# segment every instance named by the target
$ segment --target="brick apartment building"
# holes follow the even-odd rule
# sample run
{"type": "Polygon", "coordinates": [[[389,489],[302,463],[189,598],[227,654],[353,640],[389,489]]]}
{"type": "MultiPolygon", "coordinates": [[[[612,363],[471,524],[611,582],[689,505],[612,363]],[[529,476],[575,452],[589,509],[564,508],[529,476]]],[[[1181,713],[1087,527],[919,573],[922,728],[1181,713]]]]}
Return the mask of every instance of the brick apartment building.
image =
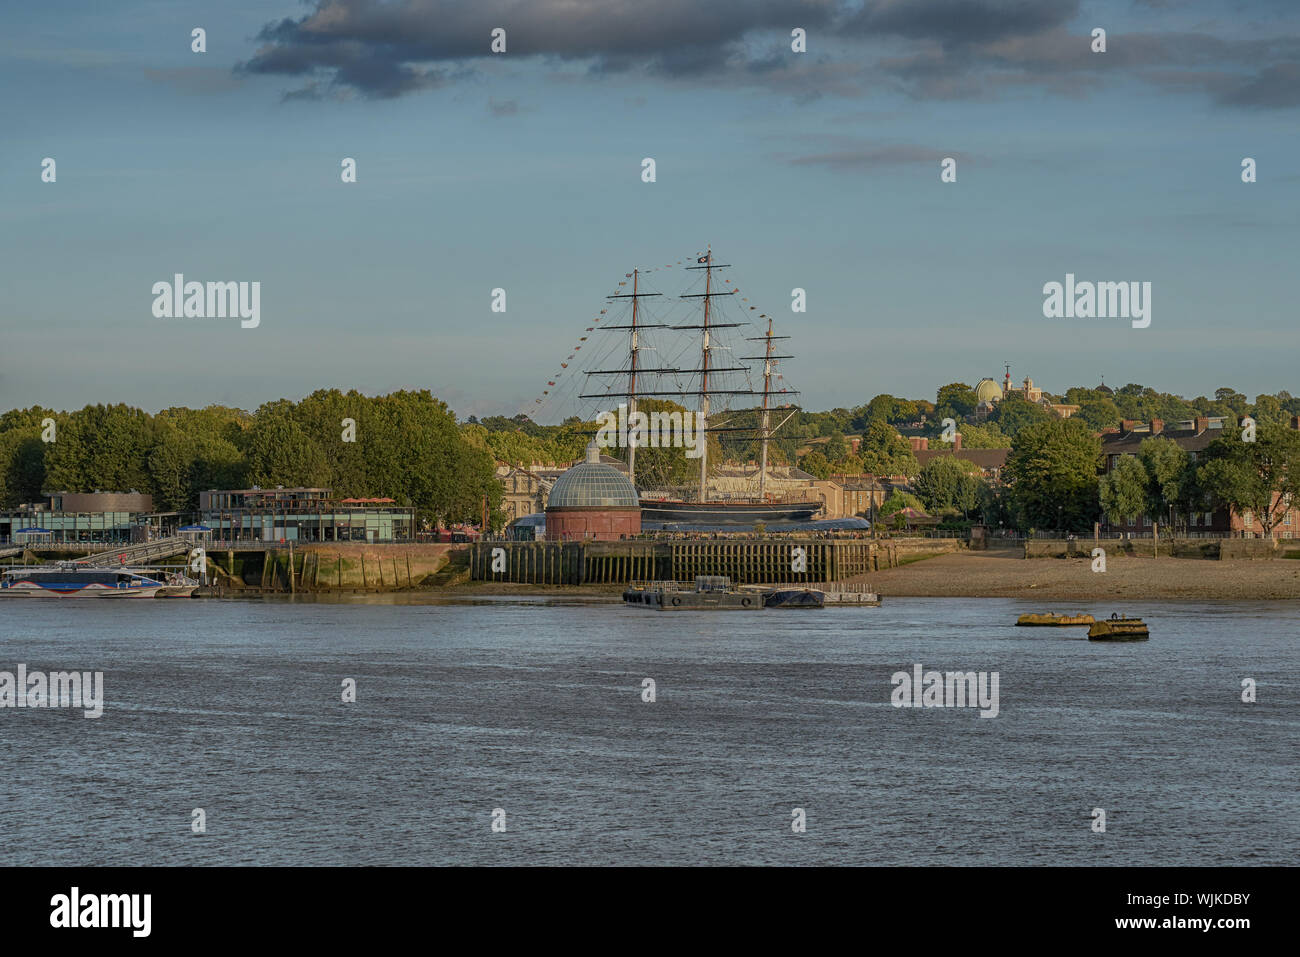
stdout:
{"type": "MultiPolygon", "coordinates": [[[[1125,419],[1119,428],[1104,430],[1101,435],[1103,462],[1102,475],[1111,472],[1125,455],[1136,455],[1142,442],[1156,436],[1173,441],[1196,461],[1213,441],[1231,433],[1235,427],[1222,417],[1199,417],[1167,426],[1163,420],[1154,419],[1147,423],[1125,419]]],[[[1243,514],[1224,508],[1208,512],[1173,515],[1176,525],[1193,535],[1237,535],[1247,537],[1260,537],[1262,533],[1259,523],[1249,511],[1243,514]]],[[[1134,534],[1151,534],[1154,521],[1167,527],[1171,516],[1153,516],[1143,515],[1130,522],[1122,523],[1104,521],[1103,527],[1116,531],[1134,534]]],[[[1281,521],[1273,529],[1273,538],[1288,539],[1300,537],[1300,508],[1292,507],[1285,512],[1281,521]]],[[[1291,428],[1300,429],[1300,417],[1291,417],[1291,428]]]]}

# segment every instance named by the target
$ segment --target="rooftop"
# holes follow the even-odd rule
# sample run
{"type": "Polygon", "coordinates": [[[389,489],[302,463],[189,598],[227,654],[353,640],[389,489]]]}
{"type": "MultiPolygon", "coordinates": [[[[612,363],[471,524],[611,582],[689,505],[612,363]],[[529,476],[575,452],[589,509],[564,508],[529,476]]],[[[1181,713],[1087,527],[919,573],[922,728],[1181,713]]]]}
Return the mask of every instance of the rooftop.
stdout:
{"type": "Polygon", "coordinates": [[[588,445],[586,461],[573,466],[556,479],[547,499],[547,509],[562,508],[640,508],[639,496],[633,484],[625,474],[612,465],[603,462],[594,441],[588,445]]]}

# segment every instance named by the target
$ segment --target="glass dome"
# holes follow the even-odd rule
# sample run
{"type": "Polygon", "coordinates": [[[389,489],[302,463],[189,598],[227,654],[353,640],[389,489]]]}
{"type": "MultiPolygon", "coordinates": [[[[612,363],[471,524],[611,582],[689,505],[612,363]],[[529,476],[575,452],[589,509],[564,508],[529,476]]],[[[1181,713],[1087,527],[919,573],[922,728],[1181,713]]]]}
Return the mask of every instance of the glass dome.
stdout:
{"type": "Polygon", "coordinates": [[[633,484],[622,472],[612,466],[599,462],[599,451],[593,441],[588,447],[586,461],[570,468],[557,479],[547,499],[546,508],[639,508],[639,497],[633,484]]]}

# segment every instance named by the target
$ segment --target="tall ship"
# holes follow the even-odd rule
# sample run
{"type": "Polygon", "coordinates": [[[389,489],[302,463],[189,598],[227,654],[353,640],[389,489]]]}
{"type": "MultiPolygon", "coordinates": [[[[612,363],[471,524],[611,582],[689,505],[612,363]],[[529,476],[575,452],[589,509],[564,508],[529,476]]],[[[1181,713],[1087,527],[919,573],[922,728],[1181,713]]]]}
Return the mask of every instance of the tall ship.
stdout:
{"type": "Polygon", "coordinates": [[[769,440],[799,409],[791,400],[799,393],[781,384],[785,376],[777,371],[779,363],[794,356],[777,352],[777,342],[791,337],[774,334],[773,319],[762,313],[766,331],[742,341],[762,344],[757,355],[736,356],[728,332],[750,324],[746,313],[758,307],[744,307],[739,288],[717,274],[731,266],[716,262],[710,248],[685,270],[700,274],[692,288],[674,298],[684,321],[662,322],[647,314],[640,300],[664,295],[641,290],[641,269],[628,273],[632,292],[611,294],[609,301],[630,300],[629,321],[588,330],[627,333],[627,346],[615,368],[584,370],[589,386],[578,398],[624,403],[631,421],[639,400],[675,401],[694,413],[698,440],[698,474],[691,486],[657,480],[638,482],[636,444],[627,446],[628,475],[639,490],[643,524],[713,526],[796,523],[809,521],[822,509],[822,503],[769,493],[769,440]],[[709,437],[757,441],[759,458],[756,476],[745,476],[742,486],[758,488],[731,494],[710,491],[709,437]],[[649,346],[645,336],[663,336],[657,330],[683,334],[663,347],[649,346]],[[667,360],[647,362],[642,352],[668,353],[667,360]],[[602,390],[590,385],[602,377],[610,377],[602,390]],[[761,389],[755,382],[761,361],[761,389]],[[773,427],[774,415],[783,418],[773,427]]]}
{"type": "Polygon", "coordinates": [[[105,569],[66,562],[49,565],[20,566],[5,569],[0,577],[0,598],[154,598],[167,583],[157,579],[145,571],[126,568],[105,569]]]}

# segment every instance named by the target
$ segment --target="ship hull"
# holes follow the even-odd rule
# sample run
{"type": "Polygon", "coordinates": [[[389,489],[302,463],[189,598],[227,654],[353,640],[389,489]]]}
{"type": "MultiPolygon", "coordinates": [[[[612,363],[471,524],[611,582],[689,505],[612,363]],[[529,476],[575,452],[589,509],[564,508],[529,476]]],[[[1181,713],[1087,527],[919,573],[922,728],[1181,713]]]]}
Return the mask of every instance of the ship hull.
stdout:
{"type": "Polygon", "coordinates": [[[161,586],[136,586],[117,588],[94,585],[78,587],[48,587],[16,583],[0,590],[0,598],[64,599],[81,598],[121,599],[150,598],[157,596],[161,586]]]}
{"type": "Polygon", "coordinates": [[[0,598],[96,598],[113,599],[154,598],[164,583],[130,569],[102,569],[64,564],[5,569],[0,578],[0,598]]]}
{"type": "Polygon", "coordinates": [[[659,501],[642,499],[641,503],[642,521],[668,523],[710,525],[750,525],[758,523],[806,522],[823,507],[820,502],[780,504],[774,503],[693,503],[677,501],[659,501]]]}

